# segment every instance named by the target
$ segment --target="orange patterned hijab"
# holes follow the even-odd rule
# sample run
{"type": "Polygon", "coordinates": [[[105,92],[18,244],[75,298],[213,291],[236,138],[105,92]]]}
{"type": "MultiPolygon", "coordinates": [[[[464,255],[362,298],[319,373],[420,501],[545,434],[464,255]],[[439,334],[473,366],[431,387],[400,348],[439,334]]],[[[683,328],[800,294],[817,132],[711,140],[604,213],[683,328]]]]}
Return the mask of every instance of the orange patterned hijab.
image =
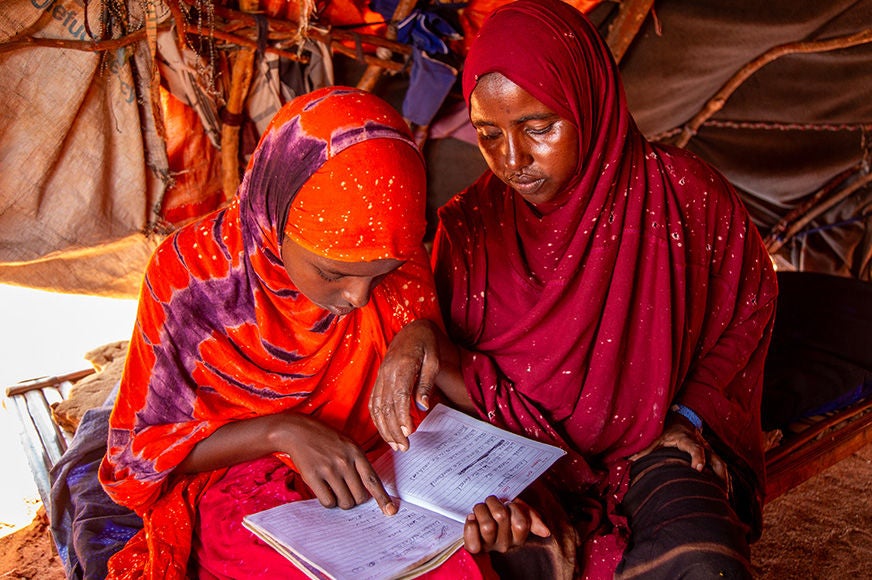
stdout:
{"type": "Polygon", "coordinates": [[[417,318],[439,319],[423,238],[425,227],[425,175],[423,161],[401,117],[381,99],[354,89],[332,87],[310,93],[291,102],[278,113],[253,154],[235,201],[228,207],[174,233],[157,249],[146,272],[136,326],[118,398],[111,417],[108,450],[99,474],[112,500],[132,508],[144,518],[148,551],[136,566],[158,576],[173,568],[182,575],[188,556],[197,496],[220,474],[177,475],[172,472],[198,443],[229,422],[295,409],[311,415],[352,438],[368,453],[382,444],[366,410],[368,398],[387,344],[401,327],[417,318]],[[293,285],[280,259],[284,234],[317,254],[340,261],[365,261],[390,257],[405,261],[375,288],[368,305],[339,317],[308,301],[293,285]]]}

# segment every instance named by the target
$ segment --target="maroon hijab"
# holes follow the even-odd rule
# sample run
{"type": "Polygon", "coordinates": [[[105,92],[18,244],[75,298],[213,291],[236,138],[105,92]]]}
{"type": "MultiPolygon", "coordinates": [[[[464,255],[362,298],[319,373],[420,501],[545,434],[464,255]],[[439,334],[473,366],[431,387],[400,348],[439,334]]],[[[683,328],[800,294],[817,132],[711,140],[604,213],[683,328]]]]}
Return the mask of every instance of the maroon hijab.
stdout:
{"type": "Polygon", "coordinates": [[[467,103],[479,77],[498,71],[576,126],[579,133],[578,167],[565,195],[534,210],[489,171],[440,210],[440,224],[434,247],[434,267],[450,333],[465,349],[463,363],[466,385],[482,416],[497,424],[567,448],[571,454],[554,475],[559,485],[572,492],[609,487],[619,496],[627,458],[659,437],[670,405],[681,402],[698,413],[712,434],[726,445],[727,459],[751,469],[762,487],[763,463],[759,409],[764,361],[777,292],[774,272],[759,236],[733,189],[718,172],[685,151],[648,144],[628,113],[619,74],[606,45],[583,15],[559,0],[521,0],[495,10],[484,25],[465,62],[463,88],[467,103]]]}

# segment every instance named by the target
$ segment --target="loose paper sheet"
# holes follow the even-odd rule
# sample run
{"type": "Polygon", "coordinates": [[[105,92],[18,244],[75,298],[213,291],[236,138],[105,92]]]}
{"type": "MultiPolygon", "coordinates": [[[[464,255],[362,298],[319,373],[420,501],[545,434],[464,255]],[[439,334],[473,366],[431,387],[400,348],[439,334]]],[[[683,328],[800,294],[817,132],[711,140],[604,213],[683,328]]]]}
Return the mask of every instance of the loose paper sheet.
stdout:
{"type": "Polygon", "coordinates": [[[511,500],[565,453],[561,449],[513,434],[438,404],[410,437],[410,449],[405,452],[388,452],[375,462],[374,467],[399,506],[398,514],[386,517],[373,499],[350,510],[326,509],[316,500],[293,502],[247,516],[243,523],[314,578],[323,578],[316,568],[335,578],[375,579],[398,578],[413,570],[412,577],[437,566],[461,545],[465,518],[475,504],[492,494],[503,500],[511,500]]]}
{"type": "Polygon", "coordinates": [[[437,405],[410,437],[410,450],[386,453],[373,464],[390,493],[458,520],[463,521],[474,505],[483,501],[489,495],[494,495],[504,501],[512,499],[531,483],[564,453],[561,449],[516,435],[442,405],[437,405]]]}

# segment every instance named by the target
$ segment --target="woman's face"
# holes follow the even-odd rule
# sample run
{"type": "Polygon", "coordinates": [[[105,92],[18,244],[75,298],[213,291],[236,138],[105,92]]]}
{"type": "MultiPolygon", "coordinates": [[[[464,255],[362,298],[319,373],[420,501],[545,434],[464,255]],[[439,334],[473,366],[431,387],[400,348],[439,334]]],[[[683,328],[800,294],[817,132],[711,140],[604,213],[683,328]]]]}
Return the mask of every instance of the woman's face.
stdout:
{"type": "Polygon", "coordinates": [[[563,118],[500,73],[490,73],[480,78],[470,97],[470,118],[477,132],[479,148],[493,173],[533,205],[555,200],[564,190],[574,175],[578,161],[578,131],[571,122],[563,118]]]}
{"type": "Polygon", "coordinates": [[[312,302],[338,316],[342,316],[366,305],[369,301],[372,290],[389,274],[401,266],[403,261],[392,259],[383,259],[366,262],[344,262],[328,259],[307,250],[286,237],[282,241],[281,255],[284,266],[296,288],[312,302]]]}

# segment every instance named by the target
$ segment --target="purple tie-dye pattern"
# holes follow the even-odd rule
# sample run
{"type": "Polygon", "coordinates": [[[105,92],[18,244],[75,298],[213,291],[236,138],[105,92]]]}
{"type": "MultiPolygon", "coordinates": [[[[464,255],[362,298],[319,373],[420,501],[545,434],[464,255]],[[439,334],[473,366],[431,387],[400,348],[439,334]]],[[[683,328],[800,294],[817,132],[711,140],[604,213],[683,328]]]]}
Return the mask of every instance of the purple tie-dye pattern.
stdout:
{"type": "MultiPolygon", "coordinates": [[[[329,143],[305,134],[298,120],[294,119],[267,135],[258,150],[251,169],[246,175],[240,188],[240,221],[243,234],[244,249],[240,268],[231,270],[226,278],[202,280],[191,277],[188,287],[177,289],[165,307],[167,316],[161,342],[153,348],[157,359],[145,408],[138,415],[142,425],[164,422],[184,422],[192,420],[197,389],[209,385],[196,385],[192,378],[193,369],[200,362],[198,345],[218,329],[229,328],[243,321],[252,322],[256,319],[252,288],[261,287],[282,299],[298,299],[298,292],[290,287],[268,288],[251,266],[250,256],[258,251],[277,267],[283,267],[277,252],[267,241],[271,231],[280,238],[289,208],[297,192],[326,159],[355,144],[374,138],[390,138],[409,142],[408,138],[393,128],[371,121],[364,126],[336,130],[329,143]],[[173,316],[174,312],[185,312],[187,317],[173,316]]],[[[300,394],[283,395],[211,368],[213,372],[241,390],[268,398],[296,397],[300,394]]],[[[232,257],[220,234],[226,212],[222,211],[214,219],[212,231],[226,258],[232,257]]],[[[264,348],[277,359],[299,360],[296,354],[263,342],[264,348]]],[[[325,317],[311,329],[315,332],[325,332],[336,318],[325,312],[325,317]]],[[[173,247],[177,257],[184,265],[186,259],[175,238],[173,247]]]]}
{"type": "Polygon", "coordinates": [[[246,248],[266,248],[263,237],[265,232],[276,231],[278,244],[280,248],[289,208],[300,188],[327,159],[328,151],[326,143],[305,133],[300,126],[299,120],[295,119],[265,136],[252,161],[252,168],[246,175],[240,188],[240,214],[246,248]]]}
{"type": "MultiPolygon", "coordinates": [[[[264,349],[276,358],[289,361],[298,361],[303,359],[304,357],[296,352],[289,352],[284,349],[278,348],[263,339],[261,343],[264,349]]],[[[298,378],[303,378],[310,375],[296,374],[292,373],[283,376],[298,378]]]]}
{"type": "Polygon", "coordinates": [[[320,333],[325,332],[337,317],[333,313],[328,313],[319,323],[312,327],[312,331],[320,333]]]}
{"type": "MultiPolygon", "coordinates": [[[[251,288],[262,287],[280,298],[296,299],[299,295],[293,288],[268,288],[251,266],[250,256],[259,250],[273,265],[283,267],[278,252],[266,240],[273,231],[280,241],[289,207],[300,188],[328,158],[353,145],[374,138],[390,138],[409,142],[408,138],[394,128],[371,121],[364,126],[336,130],[329,143],[306,134],[297,119],[293,119],[265,137],[240,188],[240,221],[243,234],[244,251],[240,268],[233,270],[223,279],[199,280],[191,276],[188,287],[177,289],[165,307],[167,316],[161,343],[155,346],[156,362],[146,406],[138,416],[146,426],[158,420],[165,422],[182,422],[192,420],[197,386],[190,377],[199,360],[198,345],[218,329],[228,328],[243,321],[252,322],[256,319],[251,288]],[[174,312],[184,312],[186,316],[174,316],[174,312]],[[179,382],[185,382],[187,388],[181,390],[179,382]]],[[[230,383],[245,391],[273,398],[282,397],[260,385],[247,384],[244,380],[215,372],[230,383]]],[[[220,235],[225,212],[220,212],[213,221],[212,232],[226,258],[232,257],[220,235]]],[[[295,360],[296,354],[265,343],[264,347],[276,358],[295,360]]],[[[321,333],[329,328],[335,317],[328,313],[312,330],[321,333]]],[[[176,237],[173,248],[179,261],[185,265],[185,254],[180,249],[176,237]]]]}
{"type": "MultiPolygon", "coordinates": [[[[204,366],[218,376],[223,378],[230,384],[232,384],[242,390],[255,395],[259,398],[273,400],[306,398],[311,395],[311,391],[299,391],[291,393],[278,393],[264,385],[255,386],[247,384],[237,380],[214,365],[204,363],[204,366]]],[[[282,376],[293,379],[299,379],[308,378],[308,375],[293,373],[282,376]]],[[[211,387],[206,386],[199,389],[205,392],[215,392],[211,387]]]]}
{"type": "MultiPolygon", "coordinates": [[[[243,271],[232,271],[228,278],[193,281],[187,288],[177,290],[167,308],[168,317],[164,329],[165,339],[155,347],[155,353],[169,357],[176,356],[178,360],[166,365],[155,365],[167,367],[168,375],[156,371],[154,378],[154,387],[150,394],[167,401],[166,405],[160,405],[157,411],[160,417],[174,421],[190,420],[196,384],[189,384],[189,389],[179,392],[178,385],[170,384],[170,380],[187,377],[189,381],[195,365],[202,362],[198,354],[198,346],[204,338],[213,334],[216,329],[230,328],[240,321],[255,321],[253,296],[243,271]],[[168,316],[176,309],[193,314],[190,320],[184,320],[168,316]],[[180,402],[179,394],[184,395],[180,402]],[[174,410],[178,415],[170,414],[174,410]]],[[[257,395],[275,399],[283,396],[263,385],[251,384],[216,370],[217,374],[238,388],[257,395]]],[[[284,361],[295,361],[301,358],[297,353],[276,346],[262,340],[262,345],[274,358],[284,361]]],[[[276,373],[278,378],[302,378],[306,375],[276,373]]],[[[295,299],[300,296],[298,292],[286,292],[295,299]]],[[[244,353],[239,350],[239,357],[245,357],[244,353]]],[[[297,397],[296,393],[285,396],[297,397]]]]}
{"type": "Polygon", "coordinates": [[[216,217],[216,218],[211,229],[213,238],[215,240],[216,244],[221,251],[224,258],[229,261],[232,257],[230,251],[221,235],[221,233],[224,222],[226,211],[221,211],[216,217]]]}
{"type": "MultiPolygon", "coordinates": [[[[331,136],[331,154],[335,155],[351,146],[371,139],[382,138],[397,138],[402,135],[393,128],[371,121],[360,127],[356,127],[345,130],[338,131],[331,136]]],[[[412,144],[409,140],[403,138],[401,139],[412,144]]]]}
{"type": "Polygon", "coordinates": [[[133,454],[130,443],[132,439],[132,432],[122,429],[110,429],[108,435],[108,440],[117,445],[122,451],[118,454],[117,461],[121,464],[126,466],[133,472],[137,474],[137,479],[142,481],[151,482],[159,481],[167,475],[165,473],[161,473],[155,470],[153,462],[133,454]]]}
{"type": "Polygon", "coordinates": [[[253,222],[243,219],[247,245],[250,240],[263,246],[262,237],[257,234],[275,227],[278,244],[282,242],[288,211],[298,191],[327,159],[356,144],[372,139],[380,138],[400,140],[416,147],[413,141],[394,128],[372,121],[367,122],[363,127],[357,126],[338,129],[332,134],[329,143],[306,134],[296,119],[278,128],[271,134],[267,135],[261,145],[251,171],[247,174],[240,191],[242,217],[250,212],[253,222]]]}
{"type": "MultiPolygon", "coordinates": [[[[399,129],[375,121],[339,128],[326,140],[307,134],[296,117],[268,132],[256,150],[232,206],[215,213],[209,220],[174,236],[164,259],[183,266],[172,274],[174,287],[168,293],[165,280],[144,280],[153,308],[164,309],[158,337],[152,342],[140,331],[141,338],[154,356],[144,403],[134,416],[132,430],[111,429],[109,440],[113,464],[128,478],[157,485],[173,471],[167,455],[178,456],[226,422],[250,415],[260,401],[298,400],[313,396],[309,388],[283,393],[278,385],[311,376],[290,371],[285,363],[305,360],[292,342],[271,343],[257,326],[264,309],[276,305],[276,314],[289,312],[288,303],[305,299],[289,282],[279,253],[289,209],[302,185],[331,157],[356,144],[375,138],[399,140],[417,149],[413,141],[399,129]],[[227,398],[227,414],[204,419],[197,402],[199,397],[227,398]],[[199,351],[206,344],[228,350],[234,366],[223,367],[220,360],[199,351]],[[259,341],[249,349],[234,342],[237,331],[259,341]],[[151,441],[149,450],[135,448],[136,438],[154,427],[154,435],[145,434],[138,442],[151,441]],[[153,455],[153,445],[156,440],[164,441],[164,451],[153,455]],[[264,372],[274,374],[276,381],[263,381],[264,372]],[[255,373],[247,378],[245,367],[250,364],[255,373]],[[203,377],[212,376],[214,384],[204,384],[203,377]],[[216,263],[227,263],[228,269],[214,268],[216,263]]],[[[325,335],[340,319],[326,311],[310,325],[309,332],[325,335]]],[[[306,111],[318,105],[320,99],[308,104],[306,111]]],[[[159,268],[151,275],[161,275],[159,268]]]]}
{"type": "Polygon", "coordinates": [[[240,270],[231,270],[230,276],[221,279],[197,280],[192,278],[188,286],[175,291],[169,303],[165,304],[166,317],[159,344],[154,345],[155,361],[145,407],[138,415],[144,424],[183,422],[193,419],[193,403],[196,397],[196,386],[191,375],[198,361],[199,344],[218,329],[225,328],[240,320],[253,320],[254,312],[253,297],[240,270]],[[183,316],[173,315],[178,312],[187,313],[183,316]]]}

